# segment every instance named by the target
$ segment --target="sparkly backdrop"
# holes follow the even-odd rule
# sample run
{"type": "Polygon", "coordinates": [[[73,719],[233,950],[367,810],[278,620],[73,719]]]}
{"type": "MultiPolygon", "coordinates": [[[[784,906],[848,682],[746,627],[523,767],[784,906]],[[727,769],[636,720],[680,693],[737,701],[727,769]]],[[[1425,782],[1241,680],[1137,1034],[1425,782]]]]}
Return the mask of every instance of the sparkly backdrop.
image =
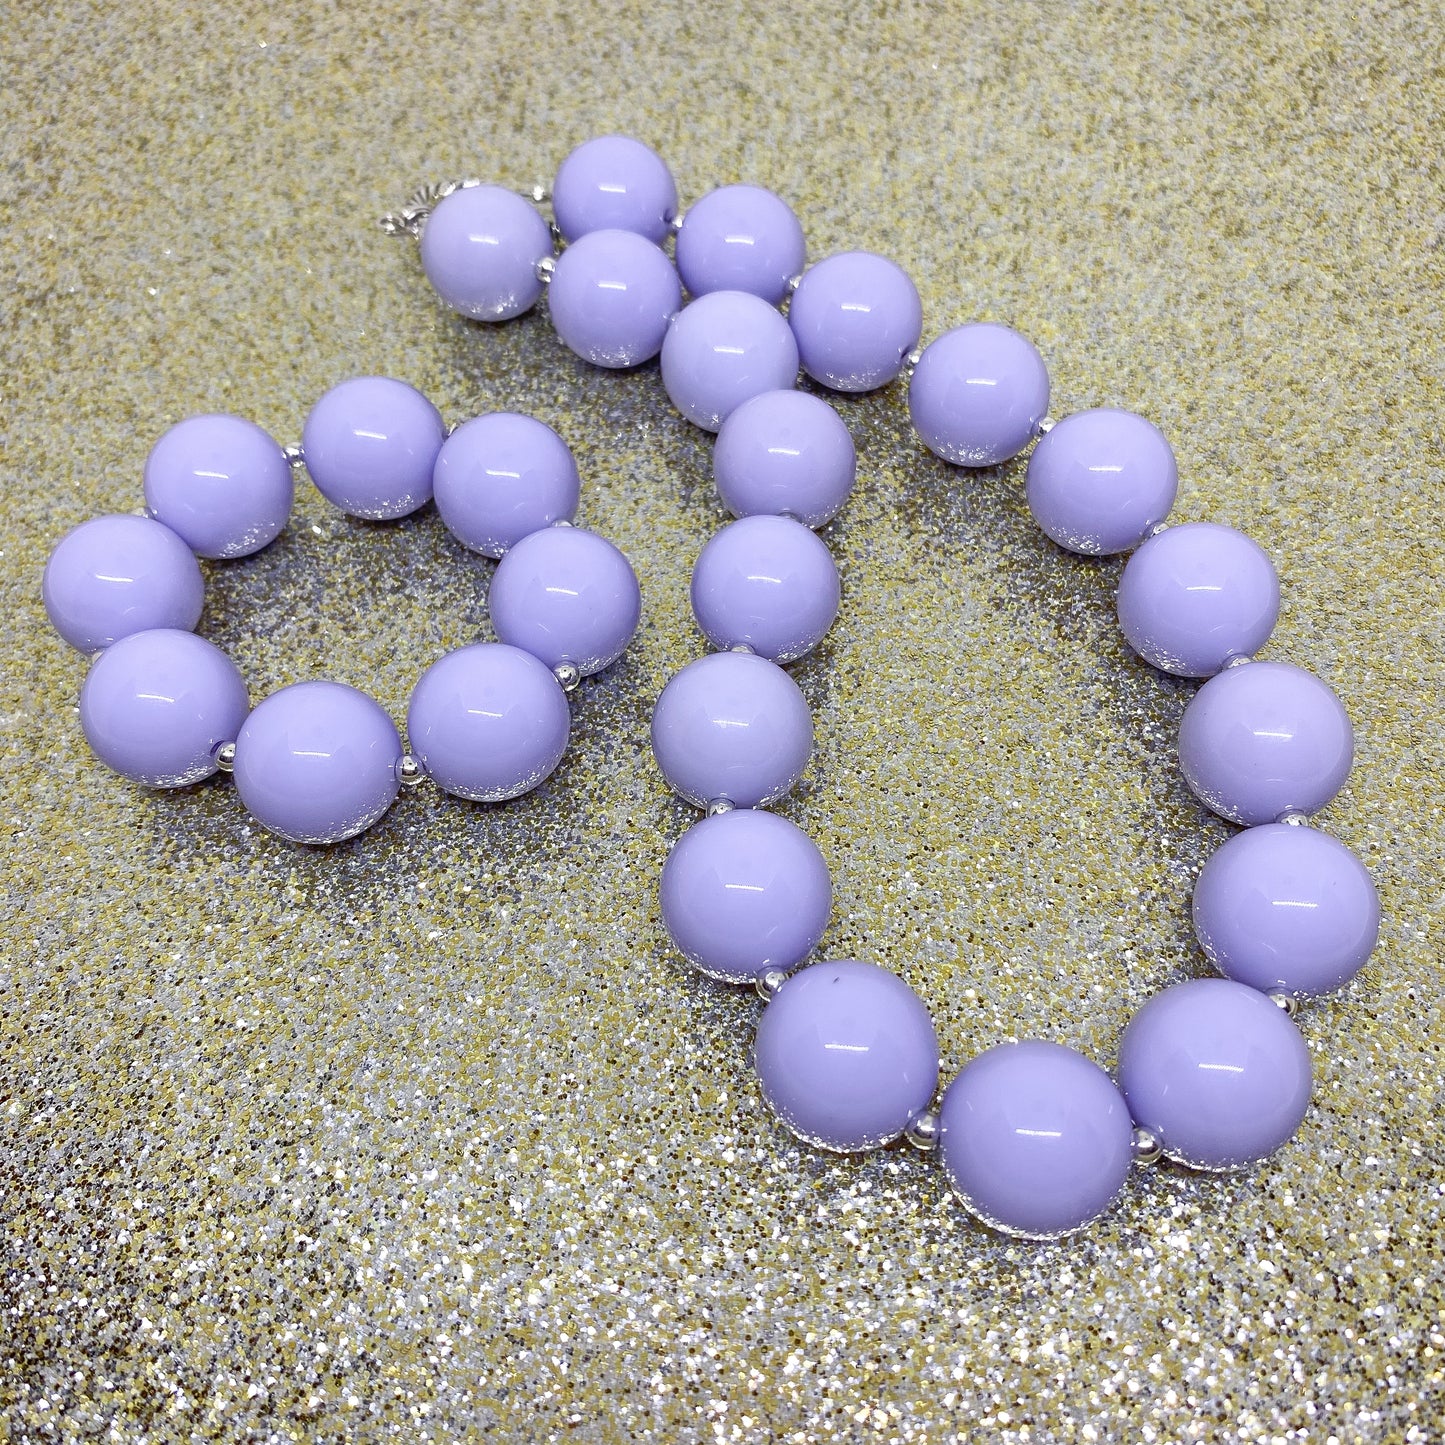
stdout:
{"type": "MultiPolygon", "coordinates": [[[[4,953],[0,976],[0,1422],[14,1440],[573,1440],[1428,1441],[1442,1438],[1441,885],[1441,459],[1445,89],[1436,6],[757,4],[320,6],[18,3],[0,48],[0,410],[4,953]],[[1282,568],[1287,604],[1268,653],[1319,671],[1341,694],[1359,730],[1357,771],[1324,820],[1373,870],[1386,910],[1377,958],[1346,993],[1305,1013],[1317,1098],[1295,1143],[1237,1178],[1140,1170],[1117,1207],[1085,1234],[1051,1246],[1008,1242],[969,1222],[928,1160],[900,1146],[857,1160],[800,1147],[762,1112],[746,1063],[757,1000],[696,979],[668,953],[656,893],[666,847],[694,815],[666,795],[645,743],[650,699],[699,646],[685,597],[691,559],[723,518],[709,481],[710,440],[671,414],[654,365],[620,376],[576,362],[539,314],[493,329],[442,312],[409,244],[375,226],[423,178],[546,181],[572,144],[609,129],[639,134],[671,161],[685,200],[732,179],[768,184],[798,207],[814,257],[857,246],[896,257],[923,294],[926,337],[974,317],[1020,325],[1050,363],[1056,413],[1120,403],[1159,422],[1181,460],[1179,519],[1219,519],[1259,538],[1282,568]],[[361,839],[326,851],[288,846],[249,824],[227,782],[152,794],[107,773],[84,748],[74,706],[85,665],[46,628],[37,593],[45,553],[70,524],[139,505],[142,459],[165,427],[192,411],[235,410],[291,442],[320,392],[361,370],[409,379],[454,420],[501,406],[536,413],[573,445],[585,480],[581,518],[627,550],[643,583],[645,622],[627,658],[576,695],[574,747],[546,786],[510,806],[470,806],[422,788],[361,839]]],[[[899,971],[935,1012],[947,1071],[1007,1035],[1057,1038],[1107,1062],[1136,1003],[1204,966],[1187,925],[1190,879],[1229,830],[1190,801],[1172,755],[1190,685],[1160,678],[1124,649],[1111,612],[1118,565],[1062,555],[1027,520],[1019,464],[967,475],[922,451],[896,388],[838,403],[860,446],[858,493],[826,535],[844,571],[844,614],[819,652],[793,669],[816,714],[816,761],[781,811],[811,832],[834,870],[837,907],[824,947],[899,971]]],[[[487,633],[485,563],[461,550],[429,510],[395,527],[347,522],[306,485],[284,538],[250,562],[211,567],[202,633],[232,651],[256,695],[318,675],[368,688],[400,719],[414,677],[444,650],[487,633]]]]}

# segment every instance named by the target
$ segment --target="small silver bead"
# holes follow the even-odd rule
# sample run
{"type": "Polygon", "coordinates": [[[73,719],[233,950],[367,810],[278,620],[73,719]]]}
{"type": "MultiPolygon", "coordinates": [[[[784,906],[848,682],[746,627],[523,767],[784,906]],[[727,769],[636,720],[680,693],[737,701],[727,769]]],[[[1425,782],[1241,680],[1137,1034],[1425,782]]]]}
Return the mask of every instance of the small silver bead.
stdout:
{"type": "Polygon", "coordinates": [[[1310,814],[1303,810],[1290,808],[1284,811],[1276,818],[1275,822],[1295,827],[1304,827],[1310,825],[1310,814]]]}
{"type": "Polygon", "coordinates": [[[922,347],[916,347],[904,357],[901,373],[904,380],[910,380],[922,360],[923,352],[922,347]]]}
{"type": "Polygon", "coordinates": [[[519,191],[518,193],[538,205],[548,203],[551,198],[550,193],[546,187],[540,184],[536,184],[531,187],[519,191]]]}
{"type": "Polygon", "coordinates": [[[300,444],[292,444],[283,448],[283,455],[290,466],[295,467],[304,465],[304,453],[300,444]]]}
{"type": "Polygon", "coordinates": [[[940,1123],[938,1115],[933,1110],[926,1110],[911,1120],[903,1135],[913,1147],[922,1151],[932,1151],[937,1145],[940,1132],[940,1123]]]}
{"type": "Polygon", "coordinates": [[[783,986],[788,976],[786,972],[780,969],[768,969],[756,979],[754,986],[756,992],[765,1002],[771,1000],[783,986]]]}
{"type": "Polygon", "coordinates": [[[422,763],[413,754],[405,753],[398,761],[396,767],[396,776],[402,787],[415,787],[423,781],[426,775],[422,763]]]}
{"type": "Polygon", "coordinates": [[[1041,436],[1045,435],[1053,429],[1057,424],[1057,420],[1048,414],[1039,420],[1036,430],[1037,435],[1041,436]]]}
{"type": "Polygon", "coordinates": [[[746,643],[739,643],[731,646],[727,651],[734,653],[749,655],[755,655],[755,651],[753,647],[746,643]]]}
{"type": "Polygon", "coordinates": [[[554,277],[556,269],[556,257],[549,255],[538,260],[535,267],[535,273],[538,280],[545,284],[550,284],[554,277]]]}
{"type": "Polygon", "coordinates": [[[1267,995],[1288,1017],[1293,1018],[1299,1013],[1299,1001],[1295,996],[1282,990],[1271,990],[1267,995]]]}
{"type": "Polygon", "coordinates": [[[686,211],[679,211],[671,220],[669,224],[674,234],[681,231],[686,215],[686,211]]]}
{"type": "Polygon", "coordinates": [[[803,278],[802,273],[790,277],[787,283],[787,289],[790,294],[795,293],[800,286],[803,278]]]}
{"type": "Polygon", "coordinates": [[[581,679],[581,674],[576,665],[569,662],[562,662],[553,668],[553,673],[564,692],[570,693],[576,689],[581,679]]]}
{"type": "Polygon", "coordinates": [[[1227,670],[1240,666],[1251,664],[1255,660],[1252,655],[1246,654],[1236,654],[1226,659],[1223,670],[1227,670]]]}
{"type": "Polygon", "coordinates": [[[233,773],[236,748],[234,741],[228,741],[219,745],[214,752],[214,757],[218,770],[227,773],[233,773]]]}
{"type": "Polygon", "coordinates": [[[1142,540],[1146,541],[1154,538],[1160,535],[1169,529],[1169,523],[1161,521],[1151,526],[1144,532],[1142,540]]]}
{"type": "Polygon", "coordinates": [[[557,518],[551,525],[555,527],[564,527],[571,528],[574,524],[570,519],[564,518],[557,518]]]}
{"type": "Polygon", "coordinates": [[[719,798],[708,803],[705,810],[706,816],[710,818],[722,815],[735,810],[735,803],[725,798],[719,798]]]}
{"type": "Polygon", "coordinates": [[[1155,1164],[1162,1155],[1162,1140],[1151,1130],[1142,1126],[1133,1128],[1130,1145],[1131,1156],[1134,1162],[1143,1165],[1155,1164]]]}

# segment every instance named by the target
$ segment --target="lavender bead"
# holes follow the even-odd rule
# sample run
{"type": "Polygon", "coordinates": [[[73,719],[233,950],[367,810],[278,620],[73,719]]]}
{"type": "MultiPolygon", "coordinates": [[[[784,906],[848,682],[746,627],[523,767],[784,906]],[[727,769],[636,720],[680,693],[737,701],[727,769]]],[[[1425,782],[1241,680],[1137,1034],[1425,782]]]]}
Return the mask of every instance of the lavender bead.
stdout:
{"type": "Polygon", "coordinates": [[[1331,688],[1305,670],[1286,663],[1255,662],[1227,669],[1203,685],[1185,711],[1180,728],[1178,747],[1181,769],[1192,792],[1213,811],[1234,822],[1249,825],[1272,822],[1289,810],[1312,814],[1330,801],[1344,784],[1353,762],[1353,731],[1343,707],[1331,688]]]}
{"type": "Polygon", "coordinates": [[[1343,986],[1364,966],[1375,946],[1380,926],[1380,902],[1369,872],[1346,846],[1314,828],[1269,823],[1232,836],[1205,864],[1193,893],[1193,925],[1206,956],[1225,976],[1260,990],[1280,990],[1295,996],[1315,996],[1343,986]]]}
{"type": "Polygon", "coordinates": [[[312,408],[304,425],[302,444],[306,467],[319,492],[349,515],[368,520],[390,520],[410,514],[432,499],[434,466],[447,433],[439,412],[426,397],[405,382],[385,377],[369,376],[349,379],[330,389],[312,408]]]}
{"type": "Polygon", "coordinates": [[[1048,372],[1036,346],[1017,331],[996,323],[971,323],[946,332],[926,347],[909,382],[909,405],[913,425],[928,448],[946,461],[966,467],[993,467],[1017,455],[1036,435],[1047,412],[1050,392],[1048,372]]]}
{"type": "Polygon", "coordinates": [[[872,390],[893,380],[918,342],[922,325],[921,301],[912,280],[893,262],[872,252],[854,251],[832,255],[805,271],[789,305],[789,318],[804,371],[818,383],[838,391],[853,393],[872,390]]]}
{"type": "Polygon", "coordinates": [[[436,505],[444,525],[467,547],[495,559],[530,533],[575,516],[580,494],[580,479],[573,455],[556,431],[530,416],[498,411],[464,422],[445,440],[438,455],[433,476],[436,505]]]}
{"type": "Polygon", "coordinates": [[[397,766],[403,750],[397,730],[385,711],[368,695],[349,686],[324,680],[290,685],[264,699],[245,721],[235,741],[234,778],[243,804],[264,827],[294,842],[325,845],[352,837],[375,823],[389,808],[399,789],[397,766]]]}
{"type": "Polygon", "coordinates": [[[715,291],[693,301],[673,318],[662,347],[661,364],[664,385],[673,404],[688,419],[707,430],[716,431],[738,406],[762,393],[795,386],[798,367],[798,351],[786,319],[760,298],[738,291],[715,291]]]}
{"type": "Polygon", "coordinates": [[[609,541],[582,528],[551,527],[530,534],[508,551],[494,573],[487,604],[498,638],[537,657],[550,668],[571,663],[584,677],[602,670],[622,655],[637,629],[641,604],[638,580],[627,558],[609,541]]]}
{"type": "Polygon", "coordinates": [[[552,202],[557,225],[570,243],[586,234],[607,228],[636,232],[656,244],[663,240],[677,211],[677,190],[669,169],[653,149],[628,136],[605,135],[580,144],[563,160],[552,185],[552,202]]]}
{"type": "Polygon", "coordinates": [[[151,629],[194,629],[202,613],[205,587],[195,555],[167,526],[143,516],[119,514],[93,518],[74,527],[58,542],[46,564],[42,582],[42,598],[49,620],[63,639],[83,652],[95,652],[130,634],[151,629]]]}
{"type": "Polygon", "coordinates": [[[795,682],[776,664],[746,653],[717,653],[694,661],[669,680],[658,699],[651,722],[651,746],[670,787],[700,808],[721,799],[745,809],[776,800],[793,788],[806,766],[812,751],[812,724],[807,705],[795,682]]]}
{"type": "Polygon", "coordinates": [[[714,646],[725,650],[745,643],[758,655],[780,663],[792,661],[810,651],[831,627],[840,605],[840,585],[837,566],[827,546],[805,525],[786,517],[756,516],[739,519],[715,534],[701,551],[692,573],[691,602],[699,627],[714,646]]]}
{"type": "Polygon", "coordinates": [[[1198,677],[1214,675],[1233,657],[1253,655],[1270,636],[1279,612],[1280,582],[1267,553],[1247,536],[1231,528],[1209,523],[1187,523],[1167,530],[1145,541],[1127,562],[1118,586],[1117,605],[1121,627],[1131,647],[1153,666],[1177,675],[1198,677]]]}
{"type": "Polygon", "coordinates": [[[430,282],[446,304],[466,317],[495,323],[522,314],[534,305],[544,287],[537,270],[539,261],[553,255],[554,245],[547,223],[532,204],[514,192],[493,184],[461,188],[441,200],[426,219],[420,238],[421,262],[430,282]]]}
{"type": "Polygon", "coordinates": [[[117,640],[93,662],[80,694],[80,720],[87,740],[100,761],[128,778],[155,787],[177,787],[193,783],[216,772],[215,751],[223,743],[234,740],[248,713],[247,688],[234,664],[220,649],[186,630],[158,629],[134,633],[117,640]]]}
{"type": "Polygon", "coordinates": [[[1038,525],[1054,541],[1068,550],[1089,555],[1107,555],[1131,549],[1167,516],[1177,494],[1177,468],[1172,449],[1160,430],[1141,416],[1122,410],[1101,407],[1066,417],[1042,437],[1028,461],[1025,497],[1038,525]]]}
{"type": "Polygon", "coordinates": [[[856,448],[846,423],[828,403],[808,393],[792,390],[767,391],[742,403],[731,412],[718,431],[713,460],[715,481],[721,499],[736,518],[756,514],[789,514],[810,527],[820,527],[838,513],[851,494],[856,476],[856,448]]]}
{"type": "Polygon", "coordinates": [[[147,506],[156,519],[172,529],[199,556],[216,559],[246,556],[262,549],[280,533],[289,517],[294,491],[291,468],[280,446],[258,425],[230,414],[195,415],[171,427],[152,448],[144,467],[144,492],[147,506]]]}
{"type": "Polygon", "coordinates": [[[796,825],[772,813],[750,809],[738,809],[700,821],[683,835],[670,852],[661,877],[662,919],[676,947],[701,973],[727,982],[752,982],[769,969],[790,970],[803,960],[821,939],[830,915],[832,894],[828,868],[816,845],[796,825]]]}
{"type": "Polygon", "coordinates": [[[447,792],[470,800],[499,801],[516,797],[536,787],[554,771],[564,753],[570,733],[570,711],[564,691],[548,667],[521,648],[485,642],[457,649],[438,660],[424,672],[412,693],[407,716],[407,731],[412,752],[432,779],[447,792]]]}
{"type": "Polygon", "coordinates": [[[940,1107],[938,1149],[944,1169],[965,1206],[985,1223],[1010,1234],[1033,1238],[1055,1238],[1089,1224],[1118,1196],[1130,1168],[1133,1125],[1124,1099],[1103,1069],[1076,1051],[1051,1042],[1027,1040],[997,1045],[970,1061],[947,1088],[940,1107]]]}
{"type": "Polygon", "coordinates": [[[877,1148],[900,1136],[914,1118],[928,1107],[937,1085],[939,1058],[936,1032],[925,1005],[898,976],[869,963],[847,960],[815,964],[795,974],[769,1003],[758,1024],[753,1058],[765,1102],[785,1126],[808,1143],[840,1153],[877,1148]]]}
{"type": "Polygon", "coordinates": [[[1198,979],[1172,986],[1147,1001],[1126,1027],[1120,1046],[1118,1080],[1134,1120],[1160,1138],[1165,1156],[1199,1169],[1221,1170],[1261,1160],[1285,1143],[1297,1130],[1309,1102],[1312,1078],[1309,1051],[1294,1023],[1268,996],[1228,979],[1198,979]]]}
{"type": "Polygon", "coordinates": [[[561,252],[549,290],[549,310],[556,333],[572,351],[591,364],[614,369],[633,367],[653,358],[662,348],[669,324],[682,305],[681,284],[671,261],[657,245],[631,231],[612,229],[591,231],[561,252]]]}
{"type": "Polygon", "coordinates": [[[775,306],[783,300],[792,278],[802,272],[806,251],[803,229],[792,209],[773,192],[753,185],[730,185],[713,190],[689,208],[676,238],[676,261],[684,285],[694,297],[718,290],[733,290],[751,293],[775,306]]]}

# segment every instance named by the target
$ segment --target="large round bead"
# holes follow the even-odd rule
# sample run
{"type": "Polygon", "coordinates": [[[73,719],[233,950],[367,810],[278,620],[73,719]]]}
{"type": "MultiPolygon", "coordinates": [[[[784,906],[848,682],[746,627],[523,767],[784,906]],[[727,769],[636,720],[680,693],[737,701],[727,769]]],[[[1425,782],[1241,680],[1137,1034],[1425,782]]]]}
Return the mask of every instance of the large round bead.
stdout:
{"type": "Polygon", "coordinates": [[[290,685],[266,698],[252,712],[235,739],[234,778],[243,804],[264,827],[296,843],[328,844],[355,836],[377,821],[393,803],[399,788],[397,765],[403,752],[397,729],[381,706],[359,689],[327,680],[290,685]]]}
{"type": "Polygon", "coordinates": [[[549,527],[528,535],[508,551],[496,569],[488,595],[488,608],[498,639],[530,653],[551,668],[570,663],[584,677],[600,671],[622,655],[636,631],[641,607],[639,583],[629,562],[617,547],[594,532],[575,527],[549,527]]]}
{"type": "Polygon", "coordinates": [[[1330,801],[1345,783],[1353,761],[1353,731],[1342,705],[1330,687],[1305,670],[1287,663],[1255,662],[1226,669],[1205,683],[1191,701],[1181,721],[1178,748],[1180,764],[1188,786],[1202,802],[1228,820],[1248,825],[1275,821],[1288,810],[1312,814],[1330,801]]]}
{"type": "Polygon", "coordinates": [[[1367,869],[1346,846],[1315,828],[1268,823],[1237,834],[1220,847],[1206,863],[1195,884],[1192,913],[1195,930],[1206,956],[1226,976],[1260,990],[1279,990],[1298,996],[1318,995],[1343,986],[1365,965],[1377,941],[1381,914],[1379,898],[1367,869]]]}
{"type": "Polygon", "coordinates": [[[921,302],[914,283],[895,262],[870,252],[852,251],[829,256],[805,271],[789,305],[789,323],[796,339],[802,368],[816,381],[834,390],[852,393],[871,391],[893,380],[918,342],[922,326],[921,302]]]}
{"type": "Polygon", "coordinates": [[[437,408],[415,388],[400,380],[378,376],[354,377],[330,389],[313,406],[303,427],[302,445],[306,467],[319,492],[348,515],[368,520],[392,520],[415,512],[433,497],[433,470],[447,431],[437,408]]]}
{"type": "Polygon", "coordinates": [[[682,306],[681,287],[674,266],[660,247],[634,232],[616,229],[591,231],[563,251],[557,261],[548,297],[549,313],[558,336],[574,353],[592,364],[613,369],[631,368],[655,357],[662,348],[671,321],[682,306]]]}
{"type": "Polygon", "coordinates": [[[926,1007],[909,986],[892,973],[870,963],[846,960],[813,964],[792,976],[766,1007],[759,1022],[754,1049],[754,1063],[765,1102],[783,1124],[808,1143],[840,1153],[877,1148],[900,1136],[912,1120],[929,1106],[937,1085],[939,1062],[937,1035],[926,1007]]]}
{"type": "Polygon", "coordinates": [[[1312,1078],[1308,1048],[1292,1020],[1267,995],[1228,979],[1197,979],[1175,985],[1149,999],[1128,1023],[1120,1044],[1118,1079],[1134,1121],[1157,1136],[1167,1157],[1199,1169],[1220,1170],[1261,1160],[1285,1143],[1297,1130],[1309,1102],[1312,1078]]]}
{"type": "Polygon", "coordinates": [[[1177,495],[1177,466],[1171,447],[1161,431],[1143,417],[1119,409],[1099,408],[1067,416],[1042,437],[1030,457],[1026,475],[1026,499],[1037,523],[1050,538],[1068,550],[1087,555],[1112,555],[1136,547],[1152,527],[1164,521],[1177,495]]]}
{"type": "Polygon", "coordinates": [[[457,649],[438,660],[423,673],[411,695],[407,717],[407,732],[411,750],[426,772],[444,791],[470,800],[499,801],[516,797],[536,787],[554,771],[565,751],[570,731],[570,710],[564,691],[549,668],[530,653],[505,644],[482,643],[457,649]]]}
{"type": "Polygon", "coordinates": [[[420,238],[421,262],[430,282],[446,304],[463,315],[476,320],[496,322],[520,315],[533,307],[544,287],[537,270],[539,261],[553,255],[554,247],[547,223],[532,204],[515,192],[494,184],[461,188],[439,201],[426,220],[420,238]]]}
{"type": "Polygon", "coordinates": [[[664,239],[677,212],[678,199],[675,183],[665,162],[654,150],[632,137],[607,134],[587,141],[574,148],[561,163],[552,186],[552,204],[558,228],[569,242],[576,242],[583,235],[605,229],[619,229],[637,233],[658,244],[664,239]]]}
{"type": "Polygon", "coordinates": [[[530,416],[498,411],[466,421],[447,437],[438,454],[433,479],[437,510],[448,530],[470,549],[496,559],[525,536],[575,515],[580,495],[580,479],[576,463],[564,440],[550,427],[530,416]]]}
{"type": "Polygon", "coordinates": [[[93,662],[80,694],[80,719],[87,740],[100,761],[128,778],[158,788],[192,784],[218,770],[214,755],[221,744],[235,740],[249,708],[246,684],[226,653],[188,630],[160,629],[129,634],[113,643],[93,662]]]}
{"type": "Polygon", "coordinates": [[[744,290],[776,306],[787,294],[790,280],[802,271],[806,250],[803,229],[792,209],[774,193],[758,186],[737,184],[714,189],[688,208],[676,239],[676,262],[683,284],[694,297],[718,290],[744,290]]]}
{"type": "Polygon", "coordinates": [[[991,1227],[1028,1238],[1053,1238],[1080,1228],[1101,1214],[1118,1195],[1130,1168],[1133,1125],[1124,1099],[1104,1070],[1078,1052],[1052,1042],[1027,1040],[997,1045],[970,1061],[947,1088],[940,1107],[938,1149],[944,1170],[967,1208],[991,1227]]]}
{"type": "Polygon", "coordinates": [[[151,449],[144,466],[144,490],[147,508],[200,556],[214,559],[247,556],[268,545],[286,526],[294,496],[293,473],[281,447],[260,427],[235,415],[194,415],[172,426],[151,449]]]}
{"type": "Polygon", "coordinates": [[[841,593],[837,566],[827,545],[801,522],[778,516],[749,516],[718,530],[703,548],[693,569],[690,600],[699,626],[713,645],[724,650],[746,644],[758,655],[780,663],[795,660],[810,651],[826,633],[838,614],[841,593]]]}
{"type": "Polygon", "coordinates": [[[58,542],[46,564],[42,581],[42,601],[52,624],[65,641],[84,652],[95,652],[130,634],[153,629],[194,630],[205,604],[202,574],[192,551],[169,527],[144,516],[119,514],[95,517],[74,527],[58,542]]]}
{"type": "Polygon", "coordinates": [[[766,811],[742,808],[704,819],[685,832],[672,849],[661,874],[662,919],[674,943],[686,959],[707,976],[731,982],[753,982],[769,969],[789,970],[799,964],[819,942],[830,916],[832,894],[829,870],[815,843],[792,822],[766,811]]]}
{"type": "Polygon", "coordinates": [[[795,682],[778,665],[755,655],[728,652],[713,654],[694,661],[671,678],[658,698],[651,724],[652,748],[666,780],[679,795],[701,808],[723,799],[745,809],[776,800],[795,786],[811,755],[813,734],[808,706],[795,682]]]}
{"type": "Polygon", "coordinates": [[[687,419],[708,430],[716,432],[734,410],[755,395],[796,385],[799,352],[786,319],[759,297],[739,291],[715,291],[692,301],[673,318],[662,346],[661,366],[664,385],[673,404],[687,419]]]}
{"type": "Polygon", "coordinates": [[[810,393],[788,389],[763,392],[738,405],[719,428],[713,456],[715,483],[724,504],[737,518],[757,514],[790,515],[811,528],[821,527],[839,512],[852,492],[856,477],[856,448],[847,425],[830,404],[810,393]]]}
{"type": "Polygon", "coordinates": [[[1050,389],[1048,371],[1035,345],[1017,331],[997,323],[972,323],[947,331],[925,348],[909,382],[909,406],[913,424],[927,447],[946,461],[966,467],[995,466],[1013,457],[1035,437],[1048,408],[1050,389]]]}

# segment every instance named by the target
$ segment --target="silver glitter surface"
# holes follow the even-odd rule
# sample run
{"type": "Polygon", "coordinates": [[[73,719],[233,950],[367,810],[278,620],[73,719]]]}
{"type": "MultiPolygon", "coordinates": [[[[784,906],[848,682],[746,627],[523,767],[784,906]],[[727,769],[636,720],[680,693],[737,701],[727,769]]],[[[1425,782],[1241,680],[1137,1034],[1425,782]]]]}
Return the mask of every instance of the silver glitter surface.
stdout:
{"type": "MultiPolygon", "coordinates": [[[[0,980],[0,1433],[18,1441],[368,1440],[1435,1441],[1445,1437],[1445,1228],[1441,1157],[1441,578],[1445,89],[1433,6],[754,4],[202,6],[12,6],[0,55],[0,476],[3,480],[4,963],[0,980]],[[1296,1140],[1263,1167],[1222,1177],[1140,1168],[1118,1206],[1083,1235],[1041,1246],[991,1235],[952,1201],[934,1159],[903,1144],[857,1159],[807,1149],[766,1116],[746,1064],[757,998],[698,978],[669,953],[656,895],[666,847],[697,814],[666,795],[646,745],[650,700],[701,645],[686,604],[690,562],[724,516],[710,485],[710,439],[672,414],[654,364],[620,375],[578,363],[538,313],[500,327],[462,321],[435,304],[410,243],[377,227],[423,181],[461,174],[545,184],[570,145],[608,130],[644,137],[672,163],[684,203],[735,179],[768,185],[797,205],[814,257],[862,246],[898,259],[920,287],[928,335],[979,317],[1019,324],[1050,364],[1055,416],[1102,403],[1140,410],[1171,436],[1184,478],[1175,519],[1210,518],[1248,530],[1280,565],[1287,606],[1266,653],[1318,670],[1340,693],[1359,729],[1356,773],[1322,821],[1371,867],[1386,909],[1379,952],[1354,985],[1300,1015],[1317,1071],[1316,1100],[1296,1140]],[[247,821],[228,778],[167,794],[135,788],[90,758],[74,707],[85,664],[48,630],[38,598],[44,556],[69,525],[140,505],[144,454],[169,424],[194,411],[231,410],[294,440],[315,397],[359,371],[417,384],[452,422],[501,406],[537,414],[574,446],[585,483],[580,520],[622,545],[641,577],[645,621],[627,658],[574,693],[573,747],[539,791],[504,806],[409,790],[370,833],[329,850],[288,846],[247,821]]],[[[1027,519],[1020,464],[965,474],[920,448],[899,386],[837,402],[860,446],[859,490],[825,535],[844,572],[844,613],[823,646],[792,669],[816,713],[816,760],[782,810],[821,844],[838,898],[825,949],[896,969],[934,1010],[948,1072],[1002,1037],[1051,1037],[1109,1062],[1132,1007],[1169,982],[1205,971],[1187,921],[1190,880],[1230,830],[1190,800],[1172,754],[1192,685],[1160,677],[1127,652],[1111,613],[1119,563],[1063,555],[1027,519]]],[[[414,678],[445,650],[485,636],[488,564],[454,543],[431,510],[393,526],[347,521],[304,483],[286,534],[254,559],[210,566],[202,633],[230,650],[257,697],[304,677],[356,684],[401,718],[414,678]]]]}

